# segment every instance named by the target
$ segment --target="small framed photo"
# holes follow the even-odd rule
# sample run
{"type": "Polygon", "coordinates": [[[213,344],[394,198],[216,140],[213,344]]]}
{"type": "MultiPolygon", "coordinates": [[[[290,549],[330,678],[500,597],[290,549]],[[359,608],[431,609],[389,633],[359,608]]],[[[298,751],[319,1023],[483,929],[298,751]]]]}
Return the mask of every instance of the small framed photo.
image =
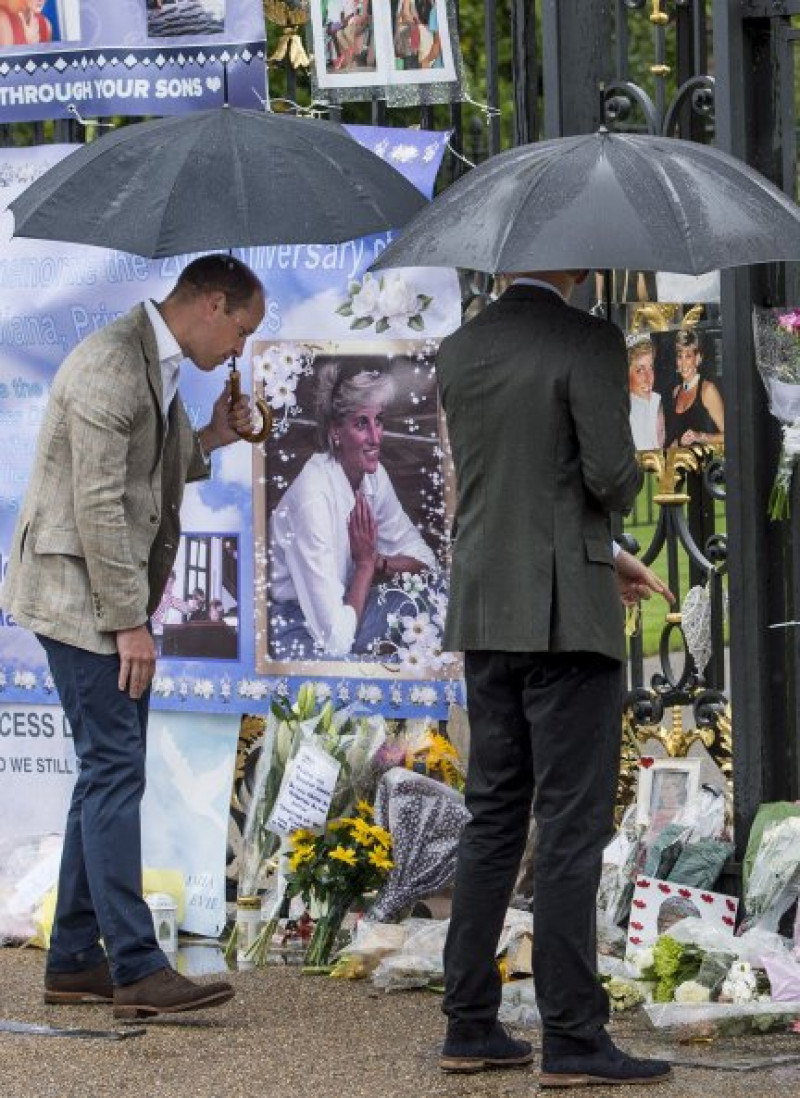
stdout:
{"type": "Polygon", "coordinates": [[[645,826],[651,834],[659,832],[672,822],[699,793],[701,760],[697,758],[654,758],[650,756],[640,758],[637,787],[637,823],[645,826]]]}

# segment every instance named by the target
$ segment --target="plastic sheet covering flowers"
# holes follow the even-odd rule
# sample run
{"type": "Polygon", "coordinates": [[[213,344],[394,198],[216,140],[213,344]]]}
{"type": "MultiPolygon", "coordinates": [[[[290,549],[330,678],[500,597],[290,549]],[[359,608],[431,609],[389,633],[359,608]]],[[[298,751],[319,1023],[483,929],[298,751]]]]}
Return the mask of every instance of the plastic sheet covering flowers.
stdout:
{"type": "Polygon", "coordinates": [[[405,915],[418,901],[434,894],[454,877],[457,847],[461,832],[469,816],[461,794],[443,783],[412,771],[396,768],[387,772],[380,781],[375,801],[376,819],[391,832],[394,840],[394,866],[372,909],[372,917],[382,921],[392,921],[405,915]]]}
{"type": "Polygon", "coordinates": [[[747,930],[756,927],[770,931],[776,931],[781,918],[800,893],[800,817],[790,817],[766,828],[759,845],[748,882],[744,901],[746,916],[744,926],[747,930]]]}
{"type": "Polygon", "coordinates": [[[790,514],[790,491],[795,466],[800,455],[800,309],[770,309],[754,308],[753,324],[757,366],[767,390],[771,413],[782,423],[782,447],[777,471],[768,506],[769,517],[774,520],[787,519],[790,514]]]}
{"type": "Polygon", "coordinates": [[[387,830],[372,822],[373,809],[367,802],[359,802],[355,815],[331,820],[322,834],[300,829],[292,835],[287,876],[286,895],[290,898],[300,895],[307,906],[320,912],[305,957],[306,967],[312,969],[327,966],[337,942],[344,918],[354,902],[377,888],[392,868],[392,836],[387,830]]]}

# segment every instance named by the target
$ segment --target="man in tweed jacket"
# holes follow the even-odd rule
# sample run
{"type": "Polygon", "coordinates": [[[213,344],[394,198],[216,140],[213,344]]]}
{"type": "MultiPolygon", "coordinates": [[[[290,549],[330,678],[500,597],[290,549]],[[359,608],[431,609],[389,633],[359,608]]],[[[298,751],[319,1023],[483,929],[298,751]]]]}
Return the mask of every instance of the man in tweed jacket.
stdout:
{"type": "Polygon", "coordinates": [[[0,603],[41,641],[73,735],[80,768],[67,821],[55,919],[45,978],[45,1002],[114,1001],[115,1016],[125,1017],[214,1005],[232,997],[229,984],[196,985],[173,972],[155,939],[150,913],[141,893],[140,804],[144,789],[146,728],[150,685],[155,669],[155,648],[149,625],[175,561],[180,534],[179,513],[185,481],[209,476],[209,452],[233,442],[250,426],[249,404],[244,398],[231,408],[227,388],[215,402],[210,423],[194,434],[177,390],[179,363],[188,356],[201,371],[209,372],[242,349],[264,316],[264,291],[257,277],[237,259],[218,254],[191,262],[163,303],[145,302],[111,325],[90,335],[70,353],[55,377],[38,443],[33,471],[15,535],[0,603]]]}

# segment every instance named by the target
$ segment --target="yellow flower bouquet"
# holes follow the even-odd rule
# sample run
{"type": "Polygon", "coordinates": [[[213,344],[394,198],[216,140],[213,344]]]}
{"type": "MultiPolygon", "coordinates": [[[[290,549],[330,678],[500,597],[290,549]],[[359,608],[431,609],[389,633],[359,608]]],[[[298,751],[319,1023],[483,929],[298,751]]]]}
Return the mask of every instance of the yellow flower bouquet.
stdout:
{"type": "Polygon", "coordinates": [[[290,898],[299,895],[307,905],[315,903],[320,912],[305,957],[305,969],[319,971],[328,965],[345,917],[354,902],[381,885],[385,876],[394,866],[391,858],[392,838],[390,832],[371,822],[373,809],[366,801],[359,801],[354,816],[330,820],[321,835],[304,829],[292,833],[286,894],[290,898]]]}

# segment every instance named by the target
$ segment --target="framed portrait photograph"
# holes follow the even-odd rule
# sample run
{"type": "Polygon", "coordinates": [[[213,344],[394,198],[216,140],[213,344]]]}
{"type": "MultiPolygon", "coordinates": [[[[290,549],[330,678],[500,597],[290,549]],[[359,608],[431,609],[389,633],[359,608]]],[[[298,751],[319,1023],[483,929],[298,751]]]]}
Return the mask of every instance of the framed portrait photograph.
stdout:
{"type": "Polygon", "coordinates": [[[626,308],[626,338],[631,406],[630,421],[636,449],[642,451],[697,444],[721,446],[724,442],[724,409],[721,381],[721,335],[718,306],[705,304],[683,305],[659,303],[632,304],[626,308]]]}
{"type": "Polygon", "coordinates": [[[176,561],[160,603],[152,615],[153,634],[159,659],[192,660],[238,660],[239,654],[240,621],[239,616],[239,534],[185,533],[181,535],[176,561]]]}
{"type": "Polygon", "coordinates": [[[273,432],[256,458],[254,514],[255,536],[256,666],[259,673],[452,678],[455,657],[440,650],[447,599],[447,562],[453,493],[433,368],[436,341],[353,341],[316,344],[256,341],[252,349],[254,376],[277,417],[273,432]]]}
{"type": "Polygon", "coordinates": [[[449,82],[457,79],[449,15],[446,0],[310,0],[312,37],[314,45],[314,77],[319,88],[348,88],[449,82]]]}
{"type": "Polygon", "coordinates": [[[651,834],[658,833],[674,820],[699,793],[701,760],[697,758],[654,758],[644,755],[639,762],[637,785],[637,805],[636,822],[647,827],[651,834]]]}

